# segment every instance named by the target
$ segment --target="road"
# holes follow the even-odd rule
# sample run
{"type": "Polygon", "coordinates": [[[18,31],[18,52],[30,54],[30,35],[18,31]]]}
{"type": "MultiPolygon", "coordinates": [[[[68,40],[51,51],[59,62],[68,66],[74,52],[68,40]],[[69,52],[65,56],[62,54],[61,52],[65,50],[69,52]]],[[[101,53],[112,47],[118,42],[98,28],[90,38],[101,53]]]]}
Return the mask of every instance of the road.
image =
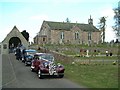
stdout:
{"type": "Polygon", "coordinates": [[[0,89],[2,89],[2,55],[0,53],[0,89]]]}
{"type": "Polygon", "coordinates": [[[37,74],[33,72],[32,73],[29,66],[27,67],[20,61],[16,60],[14,55],[13,54],[9,54],[7,55],[2,55],[2,87],[5,88],[83,88],[83,86],[79,86],[79,85],[73,82],[72,82],[64,77],[65,78],[60,79],[62,78],[54,78],[50,77],[43,79],[38,79],[37,74]]]}

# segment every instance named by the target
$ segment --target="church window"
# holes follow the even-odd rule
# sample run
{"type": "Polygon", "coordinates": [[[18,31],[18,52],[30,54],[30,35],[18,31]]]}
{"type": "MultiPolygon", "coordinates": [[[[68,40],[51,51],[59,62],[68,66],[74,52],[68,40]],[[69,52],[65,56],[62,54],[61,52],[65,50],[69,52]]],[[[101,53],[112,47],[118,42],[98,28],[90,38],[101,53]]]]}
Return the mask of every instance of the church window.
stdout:
{"type": "Polygon", "coordinates": [[[78,39],[79,39],[79,32],[75,32],[75,40],[78,39]]]}
{"type": "Polygon", "coordinates": [[[61,39],[64,39],[64,32],[61,32],[61,36],[60,34],[61,39]]]}
{"type": "Polygon", "coordinates": [[[88,32],[88,40],[91,40],[91,32],[88,32]]]}
{"type": "Polygon", "coordinates": [[[45,40],[45,36],[43,39],[43,43],[45,40]]]}

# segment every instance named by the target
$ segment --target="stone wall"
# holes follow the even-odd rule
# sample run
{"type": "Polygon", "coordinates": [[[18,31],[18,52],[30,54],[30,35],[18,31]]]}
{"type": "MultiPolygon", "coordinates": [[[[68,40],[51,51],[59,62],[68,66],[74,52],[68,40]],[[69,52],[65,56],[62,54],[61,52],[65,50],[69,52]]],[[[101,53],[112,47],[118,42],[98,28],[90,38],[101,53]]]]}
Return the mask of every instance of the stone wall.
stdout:
{"type": "Polygon", "coordinates": [[[63,54],[59,53],[55,51],[48,50],[44,48],[40,47],[39,50],[39,52],[44,53],[50,53],[54,55],[55,59],[55,60],[60,61],[65,61],[65,63],[67,63],[73,61],[74,58],[69,56],[67,56],[63,54]]]}
{"type": "Polygon", "coordinates": [[[99,44],[99,43],[101,39],[100,32],[94,32],[93,31],[92,36],[93,43],[99,44]]]}

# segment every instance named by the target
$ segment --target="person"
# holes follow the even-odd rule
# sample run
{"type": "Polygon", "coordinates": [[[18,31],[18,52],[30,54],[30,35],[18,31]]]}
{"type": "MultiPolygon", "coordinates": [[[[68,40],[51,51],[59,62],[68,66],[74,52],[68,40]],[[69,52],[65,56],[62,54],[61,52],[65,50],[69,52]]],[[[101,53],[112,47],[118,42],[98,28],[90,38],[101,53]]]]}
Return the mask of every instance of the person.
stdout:
{"type": "Polygon", "coordinates": [[[81,48],[80,50],[80,56],[82,56],[82,54],[83,50],[81,48]]]}
{"type": "Polygon", "coordinates": [[[110,52],[110,56],[112,56],[112,52],[110,52]]]}
{"type": "Polygon", "coordinates": [[[83,52],[83,57],[85,57],[86,52],[85,48],[83,52]]]}
{"type": "Polygon", "coordinates": [[[94,52],[94,56],[96,56],[96,54],[97,50],[95,48],[94,52]]]}
{"type": "Polygon", "coordinates": [[[84,57],[86,50],[85,51],[82,47],[82,49],[80,49],[80,56],[83,57],[84,57]]]}
{"type": "Polygon", "coordinates": [[[98,50],[98,54],[100,57],[100,50],[98,50]]]}
{"type": "Polygon", "coordinates": [[[25,59],[26,53],[26,49],[23,49],[22,54],[23,54],[23,58],[25,61],[26,57],[25,59]]]}
{"type": "Polygon", "coordinates": [[[108,50],[106,50],[106,56],[108,56],[108,50]]]}
{"type": "Polygon", "coordinates": [[[17,47],[16,52],[16,58],[17,60],[21,60],[21,51],[19,47],[17,47]]]}

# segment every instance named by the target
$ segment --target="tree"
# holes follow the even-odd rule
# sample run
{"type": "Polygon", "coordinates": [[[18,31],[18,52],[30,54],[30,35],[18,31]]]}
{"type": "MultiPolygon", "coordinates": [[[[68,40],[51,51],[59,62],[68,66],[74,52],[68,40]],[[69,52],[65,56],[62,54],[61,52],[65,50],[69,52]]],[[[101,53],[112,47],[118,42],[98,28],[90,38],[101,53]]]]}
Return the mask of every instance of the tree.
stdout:
{"type": "Polygon", "coordinates": [[[99,25],[100,23],[99,27],[101,31],[101,36],[103,44],[105,41],[105,32],[106,20],[107,17],[104,17],[104,16],[100,18],[100,20],[99,25]]]}
{"type": "Polygon", "coordinates": [[[29,40],[29,34],[30,33],[26,32],[26,30],[23,30],[21,33],[25,38],[28,42],[29,40]]]}
{"type": "MultiPolygon", "coordinates": [[[[120,6],[118,4],[118,8],[113,9],[115,14],[114,16],[115,22],[115,26],[114,24],[113,28],[116,34],[116,36],[119,40],[120,34],[120,6]]],[[[119,1],[119,3],[120,3],[120,2],[119,1]]],[[[119,41],[120,43],[120,40],[119,41]]]]}
{"type": "Polygon", "coordinates": [[[66,22],[70,23],[70,22],[69,18],[66,18],[66,22]]]}

